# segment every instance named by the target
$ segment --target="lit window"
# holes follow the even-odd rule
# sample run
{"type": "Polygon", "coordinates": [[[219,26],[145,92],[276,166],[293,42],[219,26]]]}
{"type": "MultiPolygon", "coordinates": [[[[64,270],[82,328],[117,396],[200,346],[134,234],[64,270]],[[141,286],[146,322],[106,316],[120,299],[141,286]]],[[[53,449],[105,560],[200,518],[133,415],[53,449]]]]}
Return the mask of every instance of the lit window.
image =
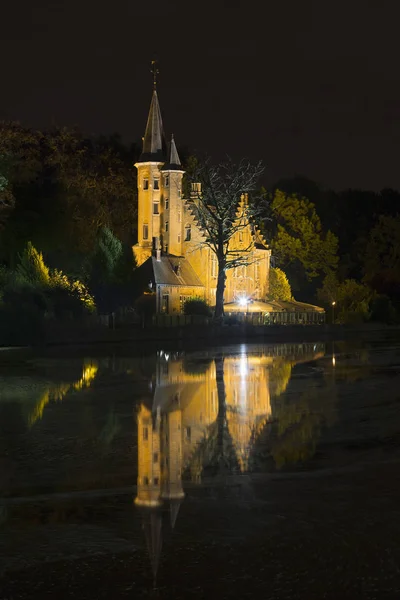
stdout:
{"type": "Polygon", "coordinates": [[[158,215],[159,213],[159,204],[160,203],[157,202],[153,203],[153,213],[154,215],[158,215]]]}
{"type": "Polygon", "coordinates": [[[169,206],[169,200],[167,197],[165,200],[165,209],[168,210],[169,206]]]}
{"type": "Polygon", "coordinates": [[[149,180],[146,178],[144,178],[143,181],[143,188],[144,190],[148,190],[149,188],[149,180]]]}
{"type": "Polygon", "coordinates": [[[165,223],[165,231],[168,232],[169,228],[169,223],[167,220],[165,223]]]}
{"type": "Polygon", "coordinates": [[[148,429],[149,428],[145,427],[143,429],[143,440],[146,441],[148,440],[148,429]]]}
{"type": "Polygon", "coordinates": [[[154,190],[158,190],[160,189],[159,186],[159,179],[154,179],[154,190]]]}
{"type": "Polygon", "coordinates": [[[213,253],[211,257],[211,276],[213,277],[217,277],[217,273],[218,269],[217,268],[218,264],[217,262],[217,258],[214,253],[213,253]]]}
{"type": "Polygon", "coordinates": [[[144,224],[143,227],[143,239],[146,240],[148,239],[148,232],[149,234],[148,228],[148,224],[144,224]]]}
{"type": "Polygon", "coordinates": [[[169,309],[169,294],[163,294],[162,297],[162,301],[161,312],[163,313],[167,313],[168,315],[169,309]]]}
{"type": "Polygon", "coordinates": [[[165,177],[165,187],[168,187],[169,185],[169,177],[167,174],[165,177]]]}
{"type": "Polygon", "coordinates": [[[158,452],[154,452],[153,455],[153,463],[158,463],[159,459],[159,457],[158,452]]]}

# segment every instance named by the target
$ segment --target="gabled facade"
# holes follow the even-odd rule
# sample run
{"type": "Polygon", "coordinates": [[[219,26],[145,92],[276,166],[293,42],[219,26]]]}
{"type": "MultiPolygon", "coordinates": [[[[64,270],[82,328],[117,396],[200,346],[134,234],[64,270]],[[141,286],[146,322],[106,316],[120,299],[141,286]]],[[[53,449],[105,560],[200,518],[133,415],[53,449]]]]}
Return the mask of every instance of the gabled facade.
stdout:
{"type": "MultiPolygon", "coordinates": [[[[151,283],[157,295],[157,313],[179,314],[186,299],[194,296],[204,298],[212,307],[215,303],[218,270],[216,258],[211,249],[204,245],[204,235],[197,223],[193,211],[193,204],[201,191],[198,184],[193,184],[191,197],[183,199],[182,184],[184,173],[173,136],[166,142],[157,92],[154,88],[143,143],[143,151],[136,165],[138,173],[138,242],[133,248],[138,267],[149,270],[151,283]]],[[[270,251],[260,232],[248,223],[231,239],[231,248],[244,251],[251,245],[252,249],[247,265],[227,271],[225,302],[230,303],[244,297],[254,300],[264,300],[268,291],[270,251]]],[[[242,197],[242,207],[247,200],[242,197]]]]}

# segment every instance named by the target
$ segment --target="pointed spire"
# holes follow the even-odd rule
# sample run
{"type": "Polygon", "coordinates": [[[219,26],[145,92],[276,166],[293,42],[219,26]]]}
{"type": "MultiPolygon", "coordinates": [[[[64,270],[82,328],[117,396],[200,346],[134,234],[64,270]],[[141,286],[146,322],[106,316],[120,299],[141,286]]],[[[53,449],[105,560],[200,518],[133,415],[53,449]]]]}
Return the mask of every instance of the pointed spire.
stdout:
{"type": "Polygon", "coordinates": [[[176,146],[173,134],[172,133],[171,140],[169,147],[168,158],[166,163],[163,168],[163,170],[177,170],[181,171],[182,167],[181,163],[176,146]]]}
{"type": "Polygon", "coordinates": [[[143,147],[139,162],[146,162],[148,161],[165,162],[165,140],[162,121],[161,113],[156,89],[154,88],[143,142],[143,147]]]}

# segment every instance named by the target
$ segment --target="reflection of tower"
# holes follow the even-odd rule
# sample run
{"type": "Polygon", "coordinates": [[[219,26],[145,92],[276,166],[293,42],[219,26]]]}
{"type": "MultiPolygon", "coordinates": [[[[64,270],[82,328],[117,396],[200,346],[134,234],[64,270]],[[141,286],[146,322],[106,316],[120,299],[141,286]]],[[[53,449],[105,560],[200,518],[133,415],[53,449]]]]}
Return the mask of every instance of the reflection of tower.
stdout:
{"type": "Polygon", "coordinates": [[[138,466],[137,495],[134,503],[141,508],[143,525],[154,578],[156,578],[162,549],[162,530],[164,509],[169,501],[171,527],[174,528],[180,505],[184,497],[181,480],[181,450],[182,446],[181,411],[177,410],[161,416],[160,409],[154,414],[142,403],[138,413],[138,466]]]}

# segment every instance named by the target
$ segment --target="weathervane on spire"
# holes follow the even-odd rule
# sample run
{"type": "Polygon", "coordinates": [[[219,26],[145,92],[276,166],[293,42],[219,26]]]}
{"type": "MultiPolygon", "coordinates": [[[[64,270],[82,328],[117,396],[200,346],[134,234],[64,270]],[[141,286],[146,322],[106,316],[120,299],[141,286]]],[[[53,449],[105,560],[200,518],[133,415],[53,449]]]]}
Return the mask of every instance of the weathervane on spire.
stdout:
{"type": "Polygon", "coordinates": [[[151,71],[153,75],[153,81],[154,89],[156,89],[157,83],[157,75],[159,74],[159,70],[157,67],[157,62],[156,60],[152,60],[151,63],[151,71]]]}

